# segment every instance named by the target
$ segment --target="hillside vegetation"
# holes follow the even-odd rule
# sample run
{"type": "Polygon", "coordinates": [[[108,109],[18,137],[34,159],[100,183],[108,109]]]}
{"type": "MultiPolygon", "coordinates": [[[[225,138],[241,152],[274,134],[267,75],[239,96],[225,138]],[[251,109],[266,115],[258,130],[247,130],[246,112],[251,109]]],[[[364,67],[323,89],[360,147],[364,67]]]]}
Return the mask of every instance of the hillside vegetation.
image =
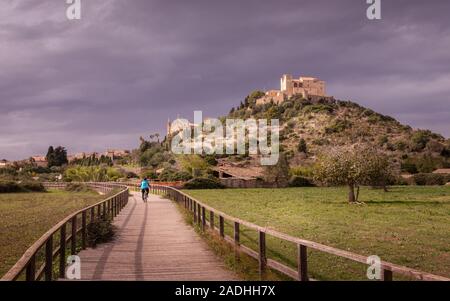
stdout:
{"type": "Polygon", "coordinates": [[[343,146],[357,144],[363,145],[368,144],[375,146],[389,157],[398,170],[410,173],[428,173],[437,168],[450,168],[450,140],[428,130],[413,129],[409,126],[402,124],[390,116],[383,115],[350,101],[337,100],[312,102],[299,96],[295,96],[278,105],[273,103],[269,103],[262,105],[256,105],[256,99],[261,96],[262,92],[256,91],[249,95],[238,107],[231,110],[226,118],[275,118],[280,120],[280,138],[282,146],[282,151],[286,152],[291,166],[307,165],[314,162],[317,155],[322,153],[332,146],[343,146]]]}

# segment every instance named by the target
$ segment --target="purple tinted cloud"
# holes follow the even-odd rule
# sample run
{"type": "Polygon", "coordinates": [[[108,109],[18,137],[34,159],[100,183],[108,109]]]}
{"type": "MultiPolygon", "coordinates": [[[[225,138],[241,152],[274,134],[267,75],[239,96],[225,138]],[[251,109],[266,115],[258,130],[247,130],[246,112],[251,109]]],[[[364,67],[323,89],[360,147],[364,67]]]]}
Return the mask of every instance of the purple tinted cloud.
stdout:
{"type": "Polygon", "coordinates": [[[448,14],[450,3],[446,1],[382,1],[382,20],[370,22],[365,17],[366,1],[358,0],[330,1],[304,0],[256,1],[138,0],[130,1],[108,0],[82,1],[82,21],[65,20],[65,0],[28,1],[6,0],[0,6],[0,158],[17,159],[44,152],[49,144],[61,144],[67,146],[70,152],[100,150],[110,147],[135,148],[138,136],[157,131],[164,133],[166,119],[180,115],[191,118],[195,109],[203,110],[205,116],[223,115],[254,89],[277,88],[280,74],[285,73],[317,76],[327,81],[329,94],[340,98],[353,100],[416,127],[428,128],[450,137],[450,32],[448,14]]]}

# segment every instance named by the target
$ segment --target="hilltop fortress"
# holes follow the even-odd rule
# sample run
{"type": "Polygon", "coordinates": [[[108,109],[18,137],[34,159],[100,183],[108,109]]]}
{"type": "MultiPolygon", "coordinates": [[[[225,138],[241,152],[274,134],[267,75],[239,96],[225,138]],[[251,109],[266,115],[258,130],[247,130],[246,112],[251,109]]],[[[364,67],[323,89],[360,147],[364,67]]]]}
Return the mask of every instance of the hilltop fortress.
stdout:
{"type": "Polygon", "coordinates": [[[317,78],[311,77],[301,77],[295,80],[292,75],[288,74],[284,74],[281,78],[280,83],[280,90],[271,90],[267,91],[265,96],[257,100],[256,104],[264,104],[272,101],[277,104],[278,104],[291,97],[295,95],[300,95],[304,98],[313,100],[326,99],[330,99],[333,97],[326,96],[325,87],[325,82],[317,78]]]}

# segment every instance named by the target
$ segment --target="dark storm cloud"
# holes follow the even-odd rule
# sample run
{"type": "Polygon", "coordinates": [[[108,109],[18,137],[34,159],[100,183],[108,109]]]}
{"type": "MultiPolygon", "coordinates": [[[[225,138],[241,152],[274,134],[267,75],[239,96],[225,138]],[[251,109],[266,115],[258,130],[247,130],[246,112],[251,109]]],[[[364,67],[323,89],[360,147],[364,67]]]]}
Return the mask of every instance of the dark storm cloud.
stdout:
{"type": "Polygon", "coordinates": [[[368,21],[365,16],[366,0],[323,1],[257,0],[222,1],[170,0],[159,1],[137,0],[132,1],[106,0],[82,1],[82,20],[73,22],[65,19],[65,0],[29,1],[6,0],[0,4],[0,156],[14,159],[44,152],[49,144],[63,144],[73,151],[103,150],[108,147],[136,147],[138,136],[159,130],[163,134],[167,117],[175,118],[179,114],[192,119],[193,109],[201,109],[207,117],[224,114],[254,89],[278,88],[280,74],[285,73],[317,76],[327,81],[328,93],[342,99],[351,99],[415,127],[428,128],[449,136],[450,96],[450,34],[448,14],[450,7],[449,1],[382,1],[382,21],[368,21]]]}

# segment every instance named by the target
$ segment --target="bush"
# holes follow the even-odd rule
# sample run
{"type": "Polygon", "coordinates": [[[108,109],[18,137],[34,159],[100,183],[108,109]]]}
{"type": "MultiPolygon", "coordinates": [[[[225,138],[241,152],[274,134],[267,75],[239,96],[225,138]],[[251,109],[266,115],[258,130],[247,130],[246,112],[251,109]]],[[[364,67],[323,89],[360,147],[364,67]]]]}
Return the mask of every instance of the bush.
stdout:
{"type": "Polygon", "coordinates": [[[305,139],[301,138],[298,145],[298,151],[303,153],[307,153],[307,145],[305,139]]]}
{"type": "Polygon", "coordinates": [[[444,185],[446,182],[446,176],[442,175],[443,174],[424,173],[414,174],[413,178],[416,185],[424,186],[425,185],[444,185]]]}
{"type": "Polygon", "coordinates": [[[307,166],[297,166],[299,167],[294,167],[290,169],[290,172],[289,172],[291,176],[296,176],[307,177],[312,177],[314,172],[313,167],[307,166]]]}
{"type": "Polygon", "coordinates": [[[315,105],[310,105],[305,107],[303,110],[304,113],[333,113],[334,109],[333,106],[325,104],[313,104],[315,105]]]}
{"type": "Polygon", "coordinates": [[[413,147],[413,151],[418,151],[423,150],[430,139],[431,132],[427,130],[419,130],[415,132],[414,132],[412,136],[411,135],[411,140],[413,144],[412,147],[413,147]]]}
{"type": "Polygon", "coordinates": [[[311,181],[310,179],[304,177],[298,176],[292,176],[290,180],[289,181],[289,186],[292,187],[313,187],[315,186],[311,181]]]}
{"type": "Polygon", "coordinates": [[[92,190],[91,188],[86,185],[79,183],[70,183],[66,185],[65,190],[71,192],[91,192],[92,190]]]}
{"type": "Polygon", "coordinates": [[[154,179],[158,179],[158,175],[154,170],[148,169],[143,169],[143,171],[141,173],[141,178],[146,178],[156,180],[154,179]]]}
{"type": "Polygon", "coordinates": [[[191,179],[192,179],[192,175],[189,172],[185,171],[179,171],[172,175],[171,181],[187,181],[191,179]]]}
{"type": "Polygon", "coordinates": [[[418,171],[417,168],[415,164],[411,162],[405,162],[401,163],[401,170],[402,172],[406,172],[411,174],[415,174],[419,172],[418,171]]]}
{"type": "Polygon", "coordinates": [[[45,187],[39,182],[22,182],[22,183],[11,181],[0,181],[0,193],[6,193],[27,192],[43,192],[45,191],[45,187]]]}
{"type": "Polygon", "coordinates": [[[325,128],[325,132],[328,134],[337,133],[339,133],[343,131],[352,127],[352,123],[350,121],[346,120],[339,120],[341,119],[333,121],[333,124],[328,127],[325,128]]]}
{"type": "Polygon", "coordinates": [[[45,192],[46,190],[42,183],[38,182],[26,181],[28,182],[23,182],[19,184],[25,191],[34,192],[45,192]]]}
{"type": "Polygon", "coordinates": [[[5,193],[18,192],[22,192],[22,191],[18,183],[11,181],[3,181],[1,182],[0,183],[0,193],[5,193]]]}
{"type": "Polygon", "coordinates": [[[126,174],[126,178],[129,179],[135,178],[139,178],[139,177],[136,173],[132,172],[127,172],[126,174]]]}
{"type": "Polygon", "coordinates": [[[87,226],[87,240],[89,246],[94,247],[98,244],[107,242],[111,241],[114,237],[115,233],[115,227],[111,224],[111,220],[106,218],[102,218],[97,220],[87,226]]]}
{"type": "Polygon", "coordinates": [[[186,189],[219,189],[226,188],[221,184],[219,180],[211,178],[194,178],[184,184],[183,188],[186,189]]]}

